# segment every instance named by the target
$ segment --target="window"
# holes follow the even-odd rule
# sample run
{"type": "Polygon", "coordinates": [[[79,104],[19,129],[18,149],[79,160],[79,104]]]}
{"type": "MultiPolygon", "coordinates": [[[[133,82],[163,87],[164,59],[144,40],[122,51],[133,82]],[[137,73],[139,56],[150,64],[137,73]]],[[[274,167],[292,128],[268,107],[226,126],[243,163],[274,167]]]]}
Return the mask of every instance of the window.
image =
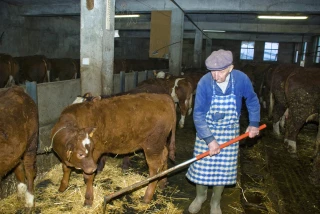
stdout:
{"type": "Polygon", "coordinates": [[[318,37],[317,41],[318,39],[316,47],[316,52],[315,63],[320,63],[320,37],[318,37]]]}
{"type": "Polygon", "coordinates": [[[253,41],[242,41],[241,46],[241,48],[240,59],[245,60],[253,60],[254,54],[254,46],[255,42],[253,41]]]}
{"type": "Polygon", "coordinates": [[[277,61],[278,53],[279,43],[265,42],[265,46],[264,51],[263,61],[277,61]]]}

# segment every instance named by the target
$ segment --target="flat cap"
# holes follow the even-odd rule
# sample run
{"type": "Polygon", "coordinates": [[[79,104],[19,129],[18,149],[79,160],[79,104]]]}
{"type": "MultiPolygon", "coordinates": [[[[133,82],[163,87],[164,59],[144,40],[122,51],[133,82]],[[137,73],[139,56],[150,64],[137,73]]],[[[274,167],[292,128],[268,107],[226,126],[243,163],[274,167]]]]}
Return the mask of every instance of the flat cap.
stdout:
{"type": "Polygon", "coordinates": [[[233,56],[231,51],[221,49],[217,51],[213,51],[210,56],[206,59],[205,64],[208,70],[213,71],[223,70],[224,69],[231,65],[233,61],[233,56]]]}

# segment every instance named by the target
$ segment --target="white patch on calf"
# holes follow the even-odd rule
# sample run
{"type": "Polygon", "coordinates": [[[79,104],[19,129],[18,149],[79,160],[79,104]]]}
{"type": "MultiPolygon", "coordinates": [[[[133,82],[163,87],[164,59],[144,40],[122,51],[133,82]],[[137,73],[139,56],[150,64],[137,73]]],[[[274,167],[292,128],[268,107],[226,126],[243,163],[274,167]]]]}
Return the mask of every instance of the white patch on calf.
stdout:
{"type": "MultiPolygon", "coordinates": [[[[83,146],[85,147],[85,145],[90,145],[91,142],[88,136],[88,134],[86,134],[86,138],[82,141],[83,146]]],[[[87,155],[88,151],[86,148],[86,153],[87,155]]]]}
{"type": "Polygon", "coordinates": [[[273,130],[274,134],[277,134],[275,135],[280,136],[280,127],[279,126],[280,122],[279,121],[273,124],[273,130]]]}
{"type": "Polygon", "coordinates": [[[179,127],[182,128],[184,127],[185,120],[185,116],[181,115],[181,118],[179,122],[179,127]]]}
{"type": "Polygon", "coordinates": [[[177,78],[175,81],[175,83],[172,89],[171,96],[173,98],[174,102],[179,102],[179,100],[175,91],[175,87],[179,86],[178,85],[178,83],[181,79],[182,80],[186,78],[177,78]]]}
{"type": "Polygon", "coordinates": [[[34,195],[33,195],[27,191],[25,195],[25,198],[26,202],[25,207],[32,208],[34,205],[34,195]]]}
{"type": "Polygon", "coordinates": [[[296,141],[285,139],[284,142],[287,143],[288,143],[288,152],[291,153],[296,153],[296,141]]]}
{"type": "Polygon", "coordinates": [[[164,79],[165,77],[165,72],[161,71],[160,71],[156,74],[156,78],[160,78],[164,79]]]}
{"type": "Polygon", "coordinates": [[[25,194],[27,190],[27,185],[23,183],[19,183],[17,186],[17,191],[19,199],[20,198],[24,197],[25,194]]]}
{"type": "Polygon", "coordinates": [[[80,103],[84,102],[85,99],[82,97],[77,97],[73,102],[72,104],[80,103]]]}

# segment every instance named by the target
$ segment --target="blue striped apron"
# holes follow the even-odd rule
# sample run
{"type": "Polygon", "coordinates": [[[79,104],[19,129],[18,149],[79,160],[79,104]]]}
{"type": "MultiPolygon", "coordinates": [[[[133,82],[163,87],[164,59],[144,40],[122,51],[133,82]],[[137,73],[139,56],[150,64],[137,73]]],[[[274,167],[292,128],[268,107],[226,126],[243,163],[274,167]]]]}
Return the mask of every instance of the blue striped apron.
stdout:
{"type": "MultiPolygon", "coordinates": [[[[208,156],[191,164],[186,175],[189,180],[197,184],[212,186],[219,185],[232,185],[236,183],[237,173],[237,165],[239,142],[237,142],[221,150],[219,154],[212,156],[208,156]]],[[[213,92],[210,110],[206,113],[206,121],[218,144],[222,144],[238,136],[239,134],[239,123],[238,114],[236,110],[236,97],[234,93],[234,80],[233,75],[231,75],[232,87],[232,92],[230,95],[222,96],[215,95],[215,87],[219,87],[213,82],[213,92]]],[[[208,146],[205,141],[196,136],[196,140],[194,150],[194,157],[204,152],[208,151],[208,146]]]]}

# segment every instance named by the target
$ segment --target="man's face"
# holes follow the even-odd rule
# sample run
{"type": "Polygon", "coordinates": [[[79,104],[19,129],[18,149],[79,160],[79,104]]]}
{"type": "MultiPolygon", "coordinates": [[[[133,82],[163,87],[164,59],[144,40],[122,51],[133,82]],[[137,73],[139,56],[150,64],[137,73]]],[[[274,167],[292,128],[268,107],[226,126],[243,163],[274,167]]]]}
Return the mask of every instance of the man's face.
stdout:
{"type": "Polygon", "coordinates": [[[225,81],[227,76],[228,76],[228,74],[232,71],[233,67],[233,65],[231,65],[226,68],[226,69],[218,71],[211,71],[212,76],[214,80],[218,83],[221,83],[225,81]]]}

